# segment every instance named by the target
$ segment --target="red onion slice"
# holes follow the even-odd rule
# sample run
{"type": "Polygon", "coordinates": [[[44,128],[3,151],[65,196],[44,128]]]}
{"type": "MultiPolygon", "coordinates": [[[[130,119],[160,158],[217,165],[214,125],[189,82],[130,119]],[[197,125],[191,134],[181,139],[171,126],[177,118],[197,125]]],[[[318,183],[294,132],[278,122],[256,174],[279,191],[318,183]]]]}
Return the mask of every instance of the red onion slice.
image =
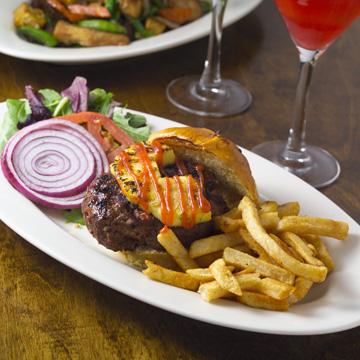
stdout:
{"type": "Polygon", "coordinates": [[[1,161],[2,170],[5,176],[12,185],[31,200],[49,207],[67,209],[80,207],[87,187],[95,177],[108,170],[109,165],[104,151],[96,139],[85,129],[80,125],[68,120],[60,119],[52,119],[42,121],[24,128],[15,134],[8,142],[4,148],[1,161]]]}

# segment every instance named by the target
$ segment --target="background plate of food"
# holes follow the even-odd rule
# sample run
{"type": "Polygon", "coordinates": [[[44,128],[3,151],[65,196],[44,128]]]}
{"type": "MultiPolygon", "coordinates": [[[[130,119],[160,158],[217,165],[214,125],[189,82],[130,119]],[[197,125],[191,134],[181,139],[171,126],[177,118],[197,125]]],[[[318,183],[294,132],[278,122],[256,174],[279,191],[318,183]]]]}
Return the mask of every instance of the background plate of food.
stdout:
{"type": "MultiPolygon", "coordinates": [[[[209,34],[211,23],[211,13],[208,13],[193,21],[184,23],[177,27],[154,36],[146,37],[139,40],[130,41],[129,45],[119,46],[101,46],[101,52],[97,47],[80,47],[75,44],[68,45],[72,47],[46,46],[29,42],[19,35],[14,24],[14,12],[24,1],[20,0],[12,1],[0,0],[1,9],[0,20],[0,52],[15,57],[30,60],[54,63],[75,64],[100,62],[121,59],[143,55],[164,50],[193,41],[209,34]]],[[[263,0],[229,0],[224,17],[224,27],[230,25],[250,13],[263,0]]],[[[61,15],[67,21],[59,21],[65,27],[58,31],[62,37],[69,38],[68,34],[74,29],[80,30],[78,26],[69,29],[69,22],[65,15],[61,15]]],[[[41,0],[36,3],[46,3],[47,7],[51,7],[48,3],[52,4],[60,2],[58,0],[50,1],[41,0]]],[[[80,19],[93,20],[93,18],[79,16],[72,23],[78,25],[80,19]]],[[[80,34],[74,36],[83,37],[83,32],[93,31],[82,26],[80,34]]],[[[126,21],[134,23],[132,16],[127,16],[126,21]]],[[[24,29],[23,34],[29,35],[29,29],[24,29]]],[[[18,18],[24,18],[22,9],[18,18]]],[[[43,27],[43,21],[34,27],[43,27]]],[[[123,34],[111,34],[111,36],[123,36],[123,34]]],[[[18,27],[23,26],[25,23],[19,22],[18,27]]],[[[91,40],[97,36],[86,36],[91,40]]],[[[102,20],[108,21],[110,19],[105,16],[102,20]]],[[[95,24],[83,25],[93,27],[95,24]]],[[[158,0],[153,3],[162,3],[158,0]]],[[[150,6],[152,2],[146,1],[150,6]]],[[[103,38],[109,39],[110,35],[103,38]]],[[[118,3],[109,1],[107,3],[118,3]]],[[[99,26],[99,22],[94,26],[99,26]]]]}
{"type": "MultiPolygon", "coordinates": [[[[298,335],[324,334],[349,329],[360,325],[360,273],[360,226],[335,204],[318,191],[296,177],[246,149],[241,149],[249,163],[261,198],[274,201],[280,204],[299,202],[301,215],[331,219],[349,224],[348,234],[344,241],[325,236],[323,240],[335,264],[325,281],[313,284],[304,298],[289,308],[273,308],[286,311],[273,311],[247,306],[241,303],[223,298],[209,302],[202,299],[203,294],[162,283],[144,275],[139,267],[132,265],[118,252],[112,251],[101,245],[92,237],[85,226],[76,226],[72,223],[67,223],[61,210],[48,208],[31,201],[10,185],[2,172],[0,174],[0,219],[25,239],[38,248],[69,267],[101,283],[127,295],[167,311],[201,321],[221,326],[248,331],[277,334],[298,335]]],[[[184,129],[183,125],[151,115],[138,113],[145,116],[151,132],[158,131],[176,126],[184,129]]],[[[225,275],[223,264],[219,263],[211,267],[214,275],[225,275]]],[[[251,221],[251,207],[247,208],[246,217],[244,211],[247,201],[243,205],[243,221],[251,221]]],[[[310,258],[316,264],[314,247],[316,245],[307,248],[310,258]]],[[[7,110],[4,102],[0,106],[0,116],[1,122],[7,110]]],[[[297,267],[306,267],[297,262],[297,267]]],[[[320,266],[317,270],[324,268],[320,266]]],[[[269,290],[274,291],[275,287],[269,290]]]]}

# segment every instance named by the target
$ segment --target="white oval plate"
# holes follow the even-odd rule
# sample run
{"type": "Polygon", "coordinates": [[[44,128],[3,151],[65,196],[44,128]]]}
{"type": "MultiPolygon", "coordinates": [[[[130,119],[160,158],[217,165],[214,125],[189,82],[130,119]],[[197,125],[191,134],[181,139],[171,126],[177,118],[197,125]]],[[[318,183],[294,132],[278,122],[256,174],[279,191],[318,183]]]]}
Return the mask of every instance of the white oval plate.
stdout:
{"type": "MultiPolygon", "coordinates": [[[[76,228],[71,224],[67,224],[59,211],[35,205],[12,187],[0,171],[0,219],[22,237],[41,250],[71,268],[111,288],[144,302],[168,311],[201,321],[231,328],[256,332],[277,334],[300,335],[325,334],[349,329],[360,325],[360,226],[335,204],[318,191],[296,177],[250,151],[242,149],[250,164],[261,196],[282,203],[290,201],[300,201],[302,214],[324,217],[348,222],[350,229],[350,234],[346,240],[324,239],[336,265],[324,283],[314,285],[306,297],[299,303],[292,306],[288,312],[277,312],[255,309],[231,301],[221,300],[211,303],[207,303],[201,299],[199,294],[152,281],[126,262],[121,256],[98,245],[85,228],[76,228]]],[[[174,126],[184,126],[178,123],[144,113],[153,131],[174,126]]],[[[0,119],[3,119],[6,108],[4,102],[0,106],[0,119]]]]}
{"type": "MultiPolygon", "coordinates": [[[[22,39],[15,33],[15,29],[13,23],[13,11],[25,0],[0,0],[0,52],[15,57],[24,59],[44,62],[70,64],[92,63],[134,57],[164,50],[190,42],[209,34],[211,21],[211,14],[207,14],[203,18],[168,32],[155,37],[135,41],[127,46],[109,46],[98,48],[50,48],[40,45],[29,43],[22,39]]],[[[261,3],[262,0],[230,0],[225,11],[224,20],[224,27],[228,26],[245,16],[261,3]]]]}

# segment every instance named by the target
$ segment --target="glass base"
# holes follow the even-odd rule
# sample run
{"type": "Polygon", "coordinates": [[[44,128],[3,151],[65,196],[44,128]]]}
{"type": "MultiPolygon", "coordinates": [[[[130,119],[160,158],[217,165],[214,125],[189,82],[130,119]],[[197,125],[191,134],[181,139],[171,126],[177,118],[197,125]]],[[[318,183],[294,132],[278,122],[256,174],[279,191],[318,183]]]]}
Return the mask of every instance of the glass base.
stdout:
{"type": "Polygon", "coordinates": [[[167,86],[166,93],[168,98],[172,104],[188,112],[202,116],[206,116],[219,117],[228,116],[240,113],[246,110],[250,105],[252,101],[252,97],[249,91],[241,85],[229,79],[222,79],[219,87],[205,88],[199,86],[200,76],[186,76],[174,80],[167,86]]]}
{"type": "MultiPolygon", "coordinates": [[[[321,188],[331,184],[337,179],[340,173],[340,166],[337,160],[329,153],[325,150],[317,147],[307,145],[306,149],[306,153],[301,155],[295,160],[290,160],[288,156],[284,155],[284,150],[286,145],[286,141],[271,141],[256,146],[251,150],[255,153],[273,162],[299,177],[316,188],[321,188]]],[[[292,154],[288,152],[289,155],[294,155],[294,153],[292,154]]]]}

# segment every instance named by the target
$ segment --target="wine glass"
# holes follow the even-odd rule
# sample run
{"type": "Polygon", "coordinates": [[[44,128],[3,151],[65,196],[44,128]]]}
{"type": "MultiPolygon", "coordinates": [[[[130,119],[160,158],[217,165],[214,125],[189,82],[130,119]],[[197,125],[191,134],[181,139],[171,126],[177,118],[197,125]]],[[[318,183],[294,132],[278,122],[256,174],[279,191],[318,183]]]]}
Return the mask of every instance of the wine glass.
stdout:
{"type": "Polygon", "coordinates": [[[222,79],[220,72],[221,43],[223,16],[227,4],[227,0],[212,0],[212,19],[207,56],[204,66],[203,72],[201,76],[186,76],[173,80],[168,86],[166,90],[167,96],[171,103],[185,111],[202,116],[222,117],[223,116],[233,115],[244,111],[250,106],[252,99],[250,92],[244,87],[236,82],[229,79],[222,79]]]}
{"type": "Polygon", "coordinates": [[[287,141],[272,141],[255,146],[252,151],[272,161],[298,176],[316,188],[327,186],[336,180],[340,173],[340,167],[338,161],[324,149],[314,146],[307,145],[305,139],[306,117],[306,110],[308,102],[310,83],[316,62],[329,46],[360,15],[360,0],[274,0],[296,47],[299,53],[300,63],[299,77],[296,94],[295,107],[288,139],[287,141]]]}

